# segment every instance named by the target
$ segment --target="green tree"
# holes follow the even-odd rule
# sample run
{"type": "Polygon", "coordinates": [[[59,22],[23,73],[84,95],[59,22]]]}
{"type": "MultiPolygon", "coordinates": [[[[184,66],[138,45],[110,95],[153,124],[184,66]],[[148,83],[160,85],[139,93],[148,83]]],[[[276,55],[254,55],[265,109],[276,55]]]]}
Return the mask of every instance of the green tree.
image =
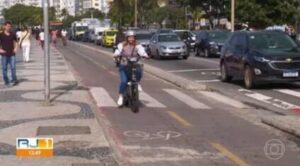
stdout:
{"type": "Polygon", "coordinates": [[[83,18],[91,18],[93,15],[93,18],[96,18],[101,20],[104,19],[104,12],[103,14],[100,10],[92,8],[90,9],[89,9],[84,13],[83,14],[78,16],[78,17],[83,18]]]}
{"type": "Polygon", "coordinates": [[[62,8],[61,15],[60,16],[64,19],[66,19],[69,15],[68,11],[65,7],[63,10],[62,8]]]}
{"type": "MultiPolygon", "coordinates": [[[[17,4],[8,9],[4,9],[3,12],[3,13],[5,20],[9,20],[13,22],[13,24],[20,25],[18,26],[29,25],[41,25],[43,21],[43,17],[42,8],[38,7],[22,5],[21,4],[17,4]]],[[[55,9],[56,8],[50,8],[49,11],[49,20],[51,21],[56,20],[55,9]]]]}
{"type": "MultiPolygon", "coordinates": [[[[230,4],[230,0],[178,0],[176,1],[184,7],[190,6],[190,11],[192,14],[193,16],[193,12],[200,10],[204,12],[206,14],[202,16],[209,20],[210,26],[213,27],[213,20],[215,19],[219,19],[222,17],[227,16],[226,13],[226,7],[228,10],[228,8],[230,4]]],[[[199,15],[199,13],[196,14],[199,15]]]]}
{"type": "MultiPolygon", "coordinates": [[[[296,20],[300,18],[300,10],[299,12],[300,4],[300,0],[240,0],[236,0],[236,19],[237,23],[248,23],[252,26],[260,28],[264,28],[264,27],[276,24],[294,24],[296,20]]],[[[214,0],[177,0],[177,2],[184,6],[188,6],[188,4],[192,8],[200,7],[205,13],[204,17],[210,20],[211,25],[212,24],[212,20],[221,16],[226,17],[230,19],[231,0],[222,0],[218,1],[214,0]]]]}
{"type": "MultiPolygon", "coordinates": [[[[174,7],[172,8],[168,6],[161,8],[158,7],[157,0],[150,0],[146,1],[142,0],[138,0],[138,22],[140,26],[143,22],[144,23],[148,25],[155,23],[161,24],[164,19],[168,19],[171,23],[173,28],[174,27],[179,26],[181,27],[185,25],[184,20],[184,10],[181,8],[174,7]]],[[[133,26],[134,24],[134,0],[116,0],[114,1],[113,1],[110,7],[109,17],[115,22],[119,23],[121,25],[129,26],[133,26]]]]}
{"type": "Polygon", "coordinates": [[[300,3],[299,1],[289,0],[281,1],[283,0],[267,0],[263,1],[255,0],[239,0],[236,7],[237,15],[236,17],[239,22],[249,22],[250,25],[255,26],[261,28],[272,25],[277,24],[294,24],[296,20],[299,16],[299,11],[300,3]]]}

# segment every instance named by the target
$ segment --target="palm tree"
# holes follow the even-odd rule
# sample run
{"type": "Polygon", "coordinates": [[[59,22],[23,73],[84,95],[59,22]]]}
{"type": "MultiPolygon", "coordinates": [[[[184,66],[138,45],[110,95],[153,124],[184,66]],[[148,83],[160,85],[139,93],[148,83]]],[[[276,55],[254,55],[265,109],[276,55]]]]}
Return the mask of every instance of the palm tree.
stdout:
{"type": "Polygon", "coordinates": [[[192,13],[191,11],[193,22],[193,28],[195,28],[195,24],[197,20],[199,20],[202,16],[202,11],[200,7],[195,7],[197,8],[192,8],[192,13]]]}
{"type": "Polygon", "coordinates": [[[60,16],[64,19],[69,16],[69,14],[66,8],[65,8],[61,10],[61,15],[60,16]]]}

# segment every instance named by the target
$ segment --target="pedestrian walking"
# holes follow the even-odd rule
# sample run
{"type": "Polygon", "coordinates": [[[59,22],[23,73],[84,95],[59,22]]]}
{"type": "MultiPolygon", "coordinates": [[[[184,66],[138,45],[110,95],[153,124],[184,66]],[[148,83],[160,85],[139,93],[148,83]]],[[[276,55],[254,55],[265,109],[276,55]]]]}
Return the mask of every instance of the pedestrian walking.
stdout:
{"type": "Polygon", "coordinates": [[[30,59],[30,51],[31,41],[30,43],[31,38],[31,34],[30,30],[26,27],[24,27],[20,36],[20,38],[19,45],[22,50],[23,56],[23,61],[26,63],[28,63],[30,59]]]}
{"type": "Polygon", "coordinates": [[[16,35],[18,43],[20,41],[21,35],[22,32],[20,28],[19,27],[16,31],[16,35]]]}
{"type": "Polygon", "coordinates": [[[18,82],[16,74],[16,55],[15,57],[17,50],[17,39],[16,34],[12,32],[12,23],[8,21],[7,20],[4,24],[4,30],[1,34],[0,32],[0,42],[1,46],[0,50],[2,66],[3,78],[5,85],[8,86],[9,86],[11,82],[13,86],[14,86],[18,84],[18,82]],[[7,74],[8,65],[10,66],[12,79],[10,81],[7,74]]]}
{"type": "Polygon", "coordinates": [[[38,42],[39,40],[39,35],[41,31],[37,26],[35,29],[35,37],[38,42]]]}
{"type": "Polygon", "coordinates": [[[67,44],[67,33],[68,33],[64,28],[61,32],[62,40],[64,46],[68,45],[67,44]]]}
{"type": "Polygon", "coordinates": [[[41,29],[40,33],[39,34],[39,38],[40,44],[42,48],[43,49],[44,49],[44,45],[45,41],[44,43],[45,37],[44,29],[41,29]]]}
{"type": "Polygon", "coordinates": [[[56,45],[58,34],[58,30],[53,30],[51,33],[51,40],[54,47],[56,47],[56,45]]]}

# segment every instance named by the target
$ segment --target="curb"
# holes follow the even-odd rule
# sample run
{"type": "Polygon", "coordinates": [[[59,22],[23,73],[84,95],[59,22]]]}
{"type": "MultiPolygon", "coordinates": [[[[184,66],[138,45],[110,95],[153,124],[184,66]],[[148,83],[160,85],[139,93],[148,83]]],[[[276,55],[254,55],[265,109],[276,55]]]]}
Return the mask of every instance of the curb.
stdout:
{"type": "Polygon", "coordinates": [[[261,117],[261,121],[266,124],[270,126],[278,129],[284,132],[295,136],[300,138],[300,121],[299,117],[295,116],[282,116],[279,115],[275,116],[261,117]]]}

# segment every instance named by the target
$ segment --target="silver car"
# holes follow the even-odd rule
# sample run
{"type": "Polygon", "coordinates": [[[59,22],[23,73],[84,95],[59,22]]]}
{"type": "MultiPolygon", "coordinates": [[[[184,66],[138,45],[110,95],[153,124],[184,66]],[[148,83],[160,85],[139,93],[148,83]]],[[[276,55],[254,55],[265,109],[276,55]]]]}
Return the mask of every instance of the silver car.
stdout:
{"type": "Polygon", "coordinates": [[[152,33],[151,33],[147,31],[137,31],[136,34],[136,38],[139,43],[146,49],[148,49],[150,42],[150,41],[152,37],[152,33]]]}
{"type": "Polygon", "coordinates": [[[180,38],[177,34],[173,33],[156,33],[152,38],[149,45],[148,51],[153,58],[160,59],[166,58],[173,57],[184,59],[187,59],[189,56],[189,51],[186,45],[180,38]]]}

